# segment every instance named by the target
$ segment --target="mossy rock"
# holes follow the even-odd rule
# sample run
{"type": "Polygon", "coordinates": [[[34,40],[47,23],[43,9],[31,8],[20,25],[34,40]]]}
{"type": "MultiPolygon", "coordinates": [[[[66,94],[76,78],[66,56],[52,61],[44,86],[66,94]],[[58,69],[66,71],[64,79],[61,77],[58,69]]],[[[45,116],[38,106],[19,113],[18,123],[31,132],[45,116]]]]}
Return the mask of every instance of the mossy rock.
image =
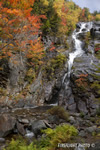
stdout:
{"type": "Polygon", "coordinates": [[[44,76],[47,77],[48,80],[50,80],[55,77],[55,76],[57,72],[57,70],[61,70],[62,69],[64,64],[66,61],[66,56],[65,55],[60,53],[60,54],[53,58],[49,61],[48,62],[44,68],[44,73],[45,71],[44,76]]]}

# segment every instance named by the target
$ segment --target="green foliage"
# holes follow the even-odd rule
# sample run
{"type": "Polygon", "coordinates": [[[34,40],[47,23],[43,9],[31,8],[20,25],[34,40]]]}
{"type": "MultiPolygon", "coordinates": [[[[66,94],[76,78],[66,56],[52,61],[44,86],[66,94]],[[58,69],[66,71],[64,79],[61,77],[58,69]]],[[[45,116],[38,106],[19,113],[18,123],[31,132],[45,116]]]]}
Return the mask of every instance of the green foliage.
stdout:
{"type": "Polygon", "coordinates": [[[64,111],[66,110],[62,107],[60,106],[56,106],[52,107],[52,108],[48,110],[48,113],[52,114],[50,115],[55,115],[59,116],[59,118],[63,119],[67,121],[68,121],[69,116],[67,112],[68,111],[64,111]]]}
{"type": "Polygon", "coordinates": [[[53,1],[51,0],[39,0],[41,1],[36,0],[34,3],[34,6],[31,8],[33,8],[32,13],[35,14],[40,15],[44,15],[48,18],[46,20],[42,19],[42,24],[43,22],[42,26],[42,30],[44,35],[50,34],[55,35],[58,30],[59,22],[60,24],[61,20],[57,14],[54,8],[53,7],[53,1]]]}
{"type": "Polygon", "coordinates": [[[84,8],[85,12],[84,15],[87,19],[88,21],[88,17],[90,13],[89,10],[89,8],[85,7],[84,8]]]}
{"type": "Polygon", "coordinates": [[[91,39],[90,32],[87,32],[85,38],[85,42],[87,48],[91,39]]]}
{"type": "Polygon", "coordinates": [[[81,21],[89,21],[93,20],[93,17],[89,11],[89,9],[85,7],[81,10],[81,11],[79,19],[81,21]]]}
{"type": "Polygon", "coordinates": [[[96,21],[100,21],[100,13],[96,15],[95,18],[96,21]]]}
{"type": "MultiPolygon", "coordinates": [[[[50,138],[48,137],[43,137],[39,140],[35,140],[33,143],[35,148],[36,146],[36,150],[49,150],[50,142],[50,138]]],[[[43,131],[42,130],[42,132],[43,132],[43,131]]]]}
{"type": "Polygon", "coordinates": [[[44,69],[45,70],[45,74],[50,81],[51,79],[54,75],[56,73],[57,69],[62,69],[63,65],[64,64],[66,60],[66,56],[62,54],[57,55],[55,58],[54,58],[49,61],[44,69]]]}
{"type": "Polygon", "coordinates": [[[73,136],[77,136],[77,131],[73,126],[67,125],[63,124],[65,125],[60,126],[62,125],[57,126],[54,130],[49,128],[43,131],[47,136],[49,138],[50,146],[50,150],[52,150],[56,148],[57,146],[58,148],[58,143],[65,143],[69,142],[72,138],[73,136]]]}
{"type": "Polygon", "coordinates": [[[49,128],[45,130],[41,131],[45,134],[45,137],[41,138],[40,140],[36,140],[30,144],[29,145],[21,138],[16,140],[12,139],[12,140],[4,150],[54,150],[58,147],[58,143],[66,143],[71,141],[72,139],[73,141],[73,137],[77,136],[77,132],[78,133],[74,126],[67,125],[63,124],[65,125],[60,126],[62,125],[56,127],[55,129],[51,129],[49,128]]]}
{"type": "Polygon", "coordinates": [[[21,138],[20,138],[16,140],[12,139],[13,140],[9,143],[8,147],[7,147],[3,150],[35,150],[33,147],[33,143],[32,143],[29,145],[27,145],[25,141],[21,138]]]}
{"type": "Polygon", "coordinates": [[[82,112],[80,112],[80,117],[83,118],[84,117],[84,113],[82,112]]]}
{"type": "Polygon", "coordinates": [[[97,116],[100,116],[100,106],[96,111],[97,116]]]}
{"type": "Polygon", "coordinates": [[[31,68],[26,72],[25,80],[26,80],[30,83],[32,83],[36,76],[36,72],[31,68]]]}
{"type": "Polygon", "coordinates": [[[99,94],[100,94],[100,82],[99,81],[95,81],[92,85],[93,89],[94,87],[96,91],[97,89],[99,94]]]}
{"type": "Polygon", "coordinates": [[[65,44],[66,44],[65,46],[68,50],[70,48],[68,42],[66,40],[65,44]]]}
{"type": "Polygon", "coordinates": [[[93,12],[93,15],[96,16],[98,14],[100,14],[100,12],[96,10],[96,11],[93,12]]]}
{"type": "MultiPolygon", "coordinates": [[[[76,5],[73,1],[57,0],[39,0],[41,1],[35,0],[34,5],[32,7],[32,13],[38,15],[44,15],[48,18],[46,20],[42,19],[42,27],[43,35],[48,35],[48,34],[59,37],[63,37],[70,34],[74,29],[76,25],[76,24],[79,20],[79,17],[81,12],[81,8],[76,5]]],[[[87,8],[85,8],[85,15],[87,16],[89,13],[87,8]]]]}

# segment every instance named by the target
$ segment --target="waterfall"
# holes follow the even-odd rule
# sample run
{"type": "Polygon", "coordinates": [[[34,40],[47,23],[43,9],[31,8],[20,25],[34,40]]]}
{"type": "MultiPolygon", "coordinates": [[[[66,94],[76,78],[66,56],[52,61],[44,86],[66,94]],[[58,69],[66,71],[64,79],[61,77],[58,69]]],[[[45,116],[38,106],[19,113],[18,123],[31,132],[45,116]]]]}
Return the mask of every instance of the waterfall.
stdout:
{"type": "Polygon", "coordinates": [[[86,22],[88,23],[81,22],[80,24],[79,22],[80,28],[74,30],[73,34],[72,35],[72,39],[74,43],[74,47],[72,52],[69,53],[69,57],[67,63],[67,71],[64,75],[62,81],[62,86],[60,90],[58,95],[58,99],[56,98],[53,99],[53,103],[49,104],[54,106],[59,105],[60,100],[61,101],[65,101],[66,97],[69,97],[69,94],[72,94],[72,90],[70,84],[70,77],[71,71],[74,61],[75,58],[78,57],[82,56],[85,52],[82,48],[82,46],[83,42],[79,39],[81,34],[84,34],[86,32],[90,31],[90,30],[92,27],[92,22],[86,22]]]}
{"type": "Polygon", "coordinates": [[[69,58],[67,64],[68,62],[68,70],[66,74],[64,76],[62,82],[63,83],[66,85],[66,89],[69,83],[69,80],[71,72],[71,69],[73,65],[74,60],[76,57],[80,57],[84,52],[84,50],[82,48],[82,41],[81,41],[77,38],[79,34],[84,33],[90,31],[90,30],[92,27],[92,22],[88,22],[88,23],[81,22],[80,24],[80,28],[78,32],[77,31],[77,30],[74,31],[72,35],[72,40],[73,40],[75,44],[74,47],[75,51],[70,53],[69,54],[69,58]]]}

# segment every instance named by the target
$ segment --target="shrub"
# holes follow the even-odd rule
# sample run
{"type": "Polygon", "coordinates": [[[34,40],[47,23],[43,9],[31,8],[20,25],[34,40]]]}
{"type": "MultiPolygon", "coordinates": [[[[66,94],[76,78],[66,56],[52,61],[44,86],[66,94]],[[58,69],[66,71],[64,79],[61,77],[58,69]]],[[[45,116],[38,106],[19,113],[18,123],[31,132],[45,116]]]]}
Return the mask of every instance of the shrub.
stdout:
{"type": "Polygon", "coordinates": [[[87,80],[88,74],[80,74],[78,78],[78,79],[75,80],[76,85],[80,90],[85,91],[87,90],[88,84],[88,78],[87,80]]]}
{"type": "Polygon", "coordinates": [[[8,144],[8,148],[7,146],[4,150],[35,150],[33,147],[33,143],[32,143],[29,145],[26,144],[25,140],[23,140],[20,136],[20,138],[16,140],[12,139],[12,141],[8,144]]]}
{"type": "Polygon", "coordinates": [[[58,55],[54,58],[49,61],[44,69],[45,70],[45,74],[48,78],[49,80],[53,77],[57,70],[57,69],[61,69],[62,68],[64,63],[65,63],[66,59],[66,56],[64,54],[60,54],[58,55]]]}
{"type": "Polygon", "coordinates": [[[87,32],[85,38],[85,44],[87,45],[85,45],[87,48],[91,39],[90,32],[87,32]]]}
{"type": "Polygon", "coordinates": [[[98,42],[96,45],[95,43],[94,51],[95,49],[95,53],[99,53],[100,49],[100,44],[98,42]]]}
{"type": "Polygon", "coordinates": [[[26,72],[25,80],[26,80],[30,83],[32,83],[34,80],[36,76],[36,72],[31,68],[26,72]]]}
{"type": "Polygon", "coordinates": [[[21,138],[20,138],[16,140],[12,139],[12,140],[4,150],[56,150],[57,146],[58,148],[58,143],[66,143],[71,141],[71,139],[72,141],[74,137],[77,136],[77,128],[76,130],[73,126],[67,125],[63,124],[65,125],[60,126],[62,125],[56,127],[55,129],[51,129],[49,128],[42,131],[45,135],[45,137],[43,137],[39,140],[34,140],[34,142],[32,142],[32,143],[28,145],[25,140],[24,140],[21,138]]]}
{"type": "Polygon", "coordinates": [[[83,118],[84,118],[84,115],[86,115],[82,112],[80,112],[80,117],[83,118]]]}
{"type": "Polygon", "coordinates": [[[49,113],[52,115],[56,115],[60,118],[65,120],[68,121],[69,115],[68,114],[63,107],[59,106],[54,106],[54,107],[48,110],[48,114],[49,113]]]}
{"type": "Polygon", "coordinates": [[[50,146],[49,144],[49,150],[55,150],[58,146],[59,143],[67,143],[72,140],[72,137],[77,136],[77,128],[76,130],[73,126],[67,125],[63,124],[65,125],[60,126],[62,125],[57,126],[54,130],[49,128],[43,131],[49,139],[50,146]]]}

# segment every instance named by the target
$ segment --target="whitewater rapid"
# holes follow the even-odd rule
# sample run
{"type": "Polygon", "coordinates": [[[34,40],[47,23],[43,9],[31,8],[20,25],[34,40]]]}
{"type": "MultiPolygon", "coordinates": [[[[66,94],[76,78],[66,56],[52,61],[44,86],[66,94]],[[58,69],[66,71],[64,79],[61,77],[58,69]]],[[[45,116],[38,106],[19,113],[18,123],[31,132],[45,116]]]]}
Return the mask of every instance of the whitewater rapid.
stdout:
{"type": "Polygon", "coordinates": [[[71,69],[73,65],[74,61],[75,58],[78,57],[82,56],[84,52],[84,50],[82,48],[82,41],[78,39],[78,35],[85,32],[89,32],[92,27],[92,22],[88,22],[88,23],[81,22],[80,24],[80,28],[78,32],[77,31],[77,30],[74,31],[72,35],[72,39],[74,42],[75,43],[74,46],[75,51],[70,53],[69,54],[69,58],[67,64],[68,62],[67,66],[68,64],[68,70],[66,74],[65,74],[63,78],[62,83],[64,83],[66,82],[66,83],[66,87],[69,83],[69,80],[71,72],[71,69]],[[67,83],[66,81],[66,77],[67,79],[67,83]]]}

